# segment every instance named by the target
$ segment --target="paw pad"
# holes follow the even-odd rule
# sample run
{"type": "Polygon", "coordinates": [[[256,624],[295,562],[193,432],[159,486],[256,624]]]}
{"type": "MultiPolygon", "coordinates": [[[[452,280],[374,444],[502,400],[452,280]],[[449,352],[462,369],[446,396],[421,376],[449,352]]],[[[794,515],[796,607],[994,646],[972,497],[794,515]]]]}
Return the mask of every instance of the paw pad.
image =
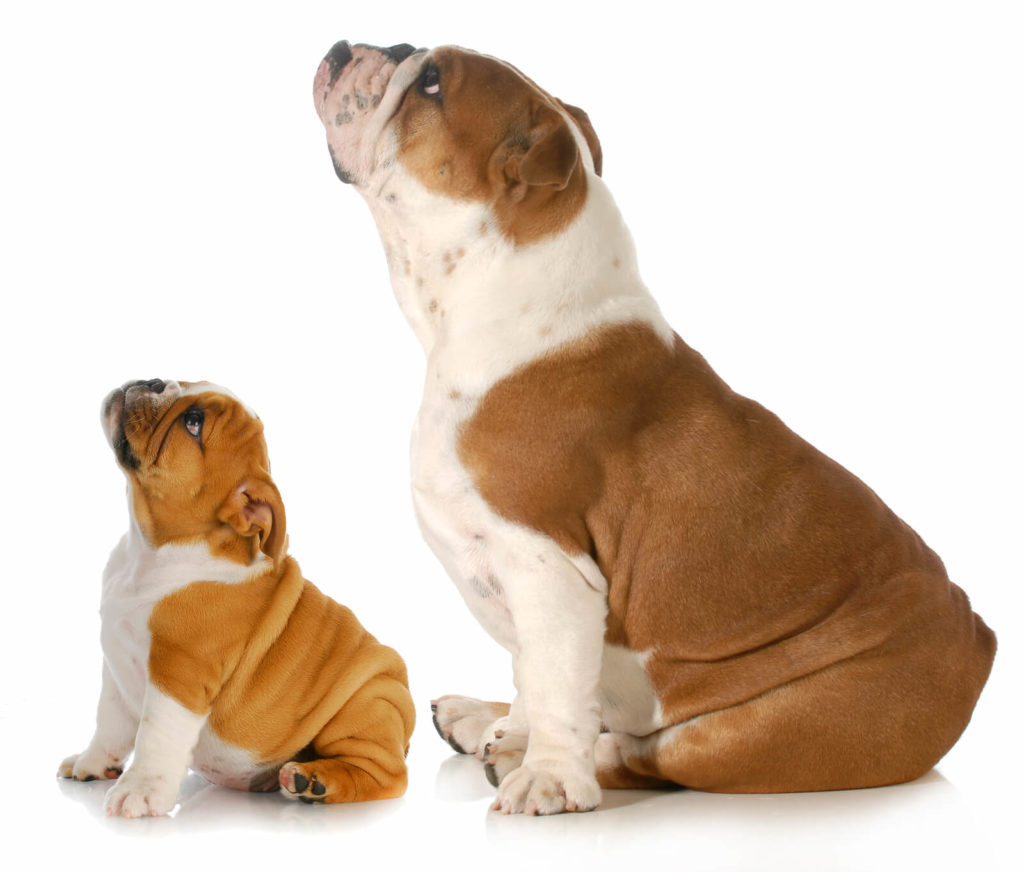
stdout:
{"type": "Polygon", "coordinates": [[[322,802],[327,792],[325,784],[318,780],[315,774],[308,776],[294,764],[289,764],[281,769],[279,780],[283,792],[288,798],[297,799],[308,804],[322,802]]]}

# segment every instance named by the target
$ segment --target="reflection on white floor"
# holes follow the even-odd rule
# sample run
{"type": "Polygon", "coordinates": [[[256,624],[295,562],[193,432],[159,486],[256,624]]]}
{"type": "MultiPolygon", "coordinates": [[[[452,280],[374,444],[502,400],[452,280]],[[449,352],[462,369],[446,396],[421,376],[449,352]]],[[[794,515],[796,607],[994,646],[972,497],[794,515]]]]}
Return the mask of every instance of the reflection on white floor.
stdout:
{"type": "Polygon", "coordinates": [[[303,851],[305,841],[318,852],[338,850],[348,866],[355,858],[423,862],[441,846],[448,857],[447,870],[474,867],[474,858],[486,857],[486,869],[560,868],[613,869],[671,860],[683,869],[790,870],[1000,869],[971,800],[937,770],[911,784],[875,790],[769,796],[712,795],[689,791],[609,791],[597,812],[546,818],[507,817],[488,809],[494,793],[475,758],[455,755],[425,730],[410,755],[411,791],[401,800],[342,806],[307,806],[286,801],[273,794],[247,794],[210,785],[193,773],[186,781],[179,806],[171,817],[134,821],[106,820],[102,806],[107,784],[57,781],[55,818],[66,822],[69,806],[79,806],[87,815],[73,828],[76,844],[98,846],[101,853],[142,844],[155,864],[169,863],[179,869],[196,845],[257,867],[272,855],[303,851]]]}

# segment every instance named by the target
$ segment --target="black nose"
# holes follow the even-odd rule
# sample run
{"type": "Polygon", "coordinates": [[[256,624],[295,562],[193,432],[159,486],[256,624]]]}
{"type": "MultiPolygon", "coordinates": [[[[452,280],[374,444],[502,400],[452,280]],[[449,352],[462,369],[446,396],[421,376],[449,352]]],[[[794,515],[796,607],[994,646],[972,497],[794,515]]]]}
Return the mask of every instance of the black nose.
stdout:
{"type": "Polygon", "coordinates": [[[381,50],[384,55],[399,64],[417,50],[412,45],[403,43],[386,48],[381,50]]]}
{"type": "MultiPolygon", "coordinates": [[[[336,43],[328,52],[324,59],[329,64],[330,72],[330,85],[334,83],[343,70],[353,59],[352,47],[348,41],[343,40],[336,43]]],[[[360,47],[369,48],[379,52],[395,63],[400,63],[416,51],[415,47],[409,44],[404,43],[384,48],[360,44],[360,47]]]]}
{"type": "Polygon", "coordinates": [[[134,387],[143,387],[153,393],[159,394],[162,393],[166,386],[165,381],[158,379],[152,379],[150,380],[142,380],[131,382],[125,385],[125,390],[134,387]]]}
{"type": "Polygon", "coordinates": [[[336,43],[329,51],[324,59],[329,64],[330,70],[330,84],[334,83],[344,68],[352,59],[352,54],[351,47],[348,41],[343,40],[336,43]]]}

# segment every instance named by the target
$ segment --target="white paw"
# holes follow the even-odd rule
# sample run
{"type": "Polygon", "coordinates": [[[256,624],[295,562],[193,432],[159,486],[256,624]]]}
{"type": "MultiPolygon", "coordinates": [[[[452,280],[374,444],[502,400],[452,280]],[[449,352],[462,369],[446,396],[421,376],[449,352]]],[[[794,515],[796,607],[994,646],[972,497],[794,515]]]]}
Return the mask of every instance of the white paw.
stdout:
{"type": "Polygon", "coordinates": [[[166,815],[173,809],[177,801],[178,779],[159,774],[138,773],[129,768],[117,783],[108,791],[105,801],[105,809],[108,816],[120,816],[130,818],[166,815]]]}
{"type": "Polygon", "coordinates": [[[121,761],[116,755],[98,751],[88,750],[79,754],[70,756],[63,761],[58,770],[58,777],[69,778],[80,781],[107,780],[117,779],[122,774],[121,761]]]}
{"type": "Polygon", "coordinates": [[[573,812],[588,811],[597,807],[601,800],[601,790],[593,774],[554,764],[549,766],[521,766],[507,775],[501,783],[493,808],[507,814],[549,815],[568,811],[573,812]]]}
{"type": "Polygon", "coordinates": [[[456,695],[447,695],[432,702],[433,720],[437,732],[458,753],[470,754],[482,759],[486,745],[494,739],[496,729],[500,729],[505,725],[509,708],[507,704],[487,702],[456,695]]]}

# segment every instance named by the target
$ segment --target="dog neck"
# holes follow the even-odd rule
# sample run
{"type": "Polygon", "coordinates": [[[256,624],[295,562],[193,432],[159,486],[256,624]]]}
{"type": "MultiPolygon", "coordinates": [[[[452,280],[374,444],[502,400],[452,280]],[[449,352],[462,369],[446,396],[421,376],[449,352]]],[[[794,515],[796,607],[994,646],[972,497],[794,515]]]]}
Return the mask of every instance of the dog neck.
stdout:
{"type": "Polygon", "coordinates": [[[640,321],[652,324],[669,345],[673,334],[640,278],[632,239],[614,202],[600,178],[590,174],[587,205],[569,227],[529,245],[517,246],[501,234],[486,205],[448,199],[428,191],[398,166],[375,191],[363,190],[376,222],[384,246],[395,296],[431,362],[471,379],[492,380],[498,372],[507,371],[605,324],[640,321]]]}
{"type": "Polygon", "coordinates": [[[250,565],[244,565],[226,558],[213,555],[206,541],[173,542],[154,547],[145,536],[132,510],[132,500],[129,488],[129,528],[111,555],[104,574],[103,597],[104,611],[116,603],[122,608],[133,603],[151,603],[196,581],[233,584],[244,583],[274,569],[273,560],[263,555],[250,565]]]}

